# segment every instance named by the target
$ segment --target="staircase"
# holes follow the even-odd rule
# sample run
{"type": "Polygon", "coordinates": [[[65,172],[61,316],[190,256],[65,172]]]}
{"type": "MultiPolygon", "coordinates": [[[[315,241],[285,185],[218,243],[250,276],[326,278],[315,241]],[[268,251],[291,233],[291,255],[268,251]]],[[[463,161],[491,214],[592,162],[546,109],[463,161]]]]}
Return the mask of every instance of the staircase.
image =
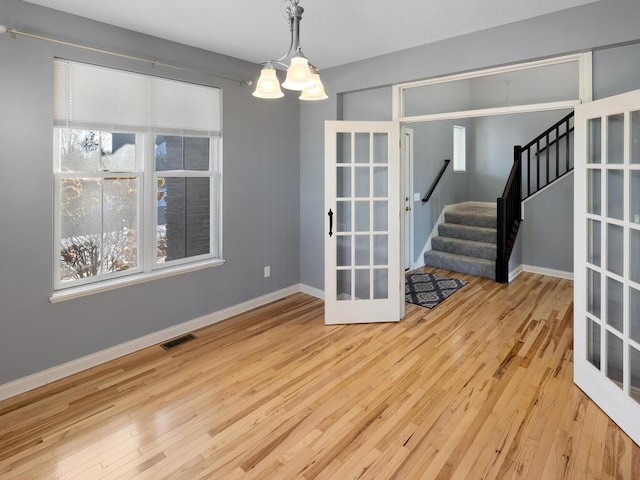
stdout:
{"type": "Polygon", "coordinates": [[[438,236],[431,238],[432,249],[424,254],[425,265],[466,273],[491,279],[495,279],[496,258],[497,218],[495,206],[460,205],[451,208],[445,212],[445,222],[438,225],[438,236]]]}

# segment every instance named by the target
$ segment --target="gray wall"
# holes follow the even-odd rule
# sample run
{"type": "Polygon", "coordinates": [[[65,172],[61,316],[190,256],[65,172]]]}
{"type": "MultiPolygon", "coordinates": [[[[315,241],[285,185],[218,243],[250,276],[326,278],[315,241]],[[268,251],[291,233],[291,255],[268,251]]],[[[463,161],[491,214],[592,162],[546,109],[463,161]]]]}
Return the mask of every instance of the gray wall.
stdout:
{"type": "MultiPolygon", "coordinates": [[[[453,125],[469,127],[470,120],[459,119],[438,121],[413,124],[407,126],[414,130],[414,163],[413,170],[414,192],[419,192],[421,197],[425,195],[442,167],[444,159],[452,160],[429,200],[427,203],[413,202],[414,224],[414,244],[413,261],[422,266],[424,262],[420,255],[424,248],[429,236],[443,209],[446,205],[463,202],[472,199],[469,195],[469,172],[453,172],[453,125]]],[[[468,137],[467,150],[472,147],[468,137]]]]}
{"type": "MultiPolygon", "coordinates": [[[[336,119],[339,110],[336,94],[477,69],[626,43],[640,41],[637,20],[640,16],[640,3],[636,0],[602,0],[594,3],[504,26],[486,30],[323,71],[322,76],[330,98],[319,105],[301,104],[301,140],[300,203],[302,213],[300,228],[301,254],[300,277],[302,283],[318,288],[323,288],[323,213],[324,209],[323,186],[323,142],[324,120],[336,119]]],[[[594,90],[597,96],[608,94],[618,89],[624,90],[639,88],[640,76],[636,74],[640,46],[635,45],[617,49],[597,51],[594,56],[594,90]]]]}
{"type": "Polygon", "coordinates": [[[565,116],[570,111],[551,111],[481,117],[472,119],[470,131],[473,138],[473,149],[469,151],[472,159],[469,163],[470,173],[470,198],[476,201],[495,202],[497,197],[501,195],[513,163],[513,145],[524,145],[565,116]]]}
{"type": "Polygon", "coordinates": [[[520,227],[519,236],[522,243],[522,263],[526,265],[552,269],[567,272],[573,272],[573,247],[568,253],[563,246],[573,245],[573,211],[574,177],[571,173],[549,186],[547,190],[539,195],[532,197],[524,203],[524,220],[520,227]]]}
{"type": "Polygon", "coordinates": [[[341,120],[380,121],[388,121],[392,119],[392,90],[390,86],[368,89],[363,91],[349,92],[342,94],[338,100],[341,112],[341,115],[337,118],[341,120]]]}
{"type": "MultiPolygon", "coordinates": [[[[299,109],[295,94],[274,103],[253,98],[249,87],[203,75],[165,69],[23,37],[0,36],[0,59],[4,65],[0,79],[0,164],[5,175],[0,194],[0,380],[1,384],[298,283],[299,279],[299,109]],[[224,249],[225,265],[53,304],[48,301],[52,291],[54,254],[52,212],[53,191],[52,154],[52,61],[55,56],[223,87],[224,249]],[[271,264],[271,278],[263,279],[263,266],[271,264]]],[[[0,23],[10,27],[204,70],[210,70],[254,80],[260,70],[256,65],[64,14],[16,0],[2,0],[0,23]]]]}

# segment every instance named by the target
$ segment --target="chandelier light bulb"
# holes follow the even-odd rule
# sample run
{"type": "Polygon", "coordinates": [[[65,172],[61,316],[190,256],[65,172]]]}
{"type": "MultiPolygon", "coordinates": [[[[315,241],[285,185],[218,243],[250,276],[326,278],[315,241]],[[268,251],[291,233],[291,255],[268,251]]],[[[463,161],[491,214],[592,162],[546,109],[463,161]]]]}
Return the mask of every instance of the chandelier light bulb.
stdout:
{"type": "Polygon", "coordinates": [[[324,87],[321,81],[318,73],[313,73],[312,77],[314,81],[314,86],[309,89],[303,91],[299,98],[302,100],[311,101],[323,100],[329,98],[325,92],[324,87]]]}
{"type": "Polygon", "coordinates": [[[278,78],[277,78],[275,69],[271,66],[267,64],[261,71],[253,96],[260,98],[269,99],[280,98],[284,96],[284,94],[281,89],[278,78]]]}
{"type": "Polygon", "coordinates": [[[313,87],[315,83],[312,76],[311,71],[306,58],[302,56],[295,56],[291,59],[291,63],[287,72],[287,76],[285,82],[283,82],[282,87],[291,90],[301,91],[313,87]]]}

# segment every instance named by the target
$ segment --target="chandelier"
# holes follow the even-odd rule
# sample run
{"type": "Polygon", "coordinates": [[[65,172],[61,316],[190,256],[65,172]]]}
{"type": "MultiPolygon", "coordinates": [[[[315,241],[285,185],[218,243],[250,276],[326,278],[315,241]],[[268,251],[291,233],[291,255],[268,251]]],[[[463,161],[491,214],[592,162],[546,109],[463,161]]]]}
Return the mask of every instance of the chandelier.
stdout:
{"type": "Polygon", "coordinates": [[[300,23],[304,10],[299,4],[299,0],[288,0],[290,4],[286,9],[290,30],[291,40],[288,52],[280,58],[261,62],[262,68],[253,96],[267,99],[280,98],[284,96],[274,69],[278,68],[287,71],[286,78],[281,86],[287,89],[302,92],[299,98],[303,100],[322,100],[328,98],[325,92],[324,87],[320,79],[317,68],[309,63],[302,51],[300,44],[300,23]],[[289,65],[283,62],[290,57],[289,65]]]}

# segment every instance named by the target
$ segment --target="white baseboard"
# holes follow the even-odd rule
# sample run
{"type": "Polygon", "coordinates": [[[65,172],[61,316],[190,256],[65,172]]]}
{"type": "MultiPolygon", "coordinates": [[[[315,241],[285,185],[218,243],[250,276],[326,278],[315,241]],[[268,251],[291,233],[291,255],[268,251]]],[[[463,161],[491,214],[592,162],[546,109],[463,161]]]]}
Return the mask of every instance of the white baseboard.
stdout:
{"type": "Polygon", "coordinates": [[[534,273],[549,276],[555,277],[572,280],[575,278],[573,272],[569,272],[542,267],[533,266],[529,265],[522,265],[522,270],[526,272],[534,273]]]}
{"type": "Polygon", "coordinates": [[[324,291],[308,285],[304,284],[299,284],[299,291],[306,294],[310,295],[322,300],[325,298],[324,291]]]}
{"type": "Polygon", "coordinates": [[[518,265],[515,269],[509,272],[509,280],[507,281],[511,282],[512,281],[524,271],[523,265],[518,265]]]}
{"type": "Polygon", "coordinates": [[[312,287],[297,284],[212,313],[147,335],[77,359],[19,379],[0,385],[0,400],[8,398],[28,391],[101,364],[105,363],[134,352],[160,343],[195,330],[214,324],[250,310],[272,302],[301,291],[314,295],[308,291],[302,290],[305,288],[311,291],[312,287]]]}
{"type": "Polygon", "coordinates": [[[573,280],[574,276],[573,272],[564,271],[547,268],[521,264],[509,273],[509,280],[510,282],[523,272],[526,272],[555,277],[564,279],[573,280]]]}

